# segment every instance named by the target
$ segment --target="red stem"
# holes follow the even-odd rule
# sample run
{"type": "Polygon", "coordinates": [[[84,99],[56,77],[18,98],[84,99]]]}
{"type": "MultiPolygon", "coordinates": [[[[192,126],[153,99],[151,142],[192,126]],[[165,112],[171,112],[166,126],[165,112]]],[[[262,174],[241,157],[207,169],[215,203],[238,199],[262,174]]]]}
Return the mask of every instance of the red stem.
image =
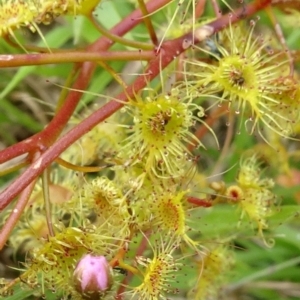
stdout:
{"type": "MultiPolygon", "coordinates": [[[[135,257],[142,256],[146,249],[149,244],[149,240],[148,239],[151,233],[150,229],[149,231],[145,232],[141,242],[135,254],[135,257]]],[[[133,273],[129,273],[124,279],[119,287],[118,291],[117,292],[116,300],[121,300],[123,299],[122,295],[125,291],[126,287],[131,280],[134,274],[133,273]]]]}
{"type": "Polygon", "coordinates": [[[198,207],[210,207],[212,206],[212,202],[206,199],[200,199],[196,197],[189,196],[188,198],[187,196],[187,201],[192,204],[193,204],[198,207]]]}
{"type": "MultiPolygon", "coordinates": [[[[200,125],[197,129],[195,133],[195,137],[196,136],[198,140],[201,140],[203,136],[207,133],[209,129],[225,112],[228,112],[228,108],[224,106],[220,107],[219,107],[210,114],[205,120],[206,127],[205,125],[200,125]]],[[[195,149],[196,145],[194,144],[190,144],[187,146],[189,151],[193,151],[195,149]]]]}
{"type": "MultiPolygon", "coordinates": [[[[41,151],[50,146],[55,141],[62,131],[72,115],[81,97],[82,93],[71,91],[67,97],[63,106],[44,130],[25,140],[11,146],[5,149],[0,152],[0,164],[22,154],[34,151],[37,149],[41,151]]],[[[143,21],[141,12],[138,8],[113,28],[111,32],[116,35],[122,36],[143,21]]],[[[83,64],[77,79],[73,87],[74,89],[85,90],[94,72],[96,65],[90,62],[87,62],[83,64]]],[[[87,50],[93,52],[102,51],[106,50],[115,43],[106,37],[102,37],[90,46],[87,50]]],[[[148,12],[154,12],[172,0],[152,0],[147,5],[148,12]]]]}
{"type": "Polygon", "coordinates": [[[25,187],[20,196],[16,205],[10,214],[3,227],[1,230],[0,235],[0,250],[3,248],[10,234],[14,228],[19,219],[23,212],[29,199],[33,189],[35,185],[36,180],[34,180],[26,187],[25,187]]]}
{"type": "MultiPolygon", "coordinates": [[[[79,138],[123,106],[120,102],[111,101],[88,117],[62,137],[59,141],[44,152],[39,159],[22,174],[7,188],[0,194],[0,210],[4,209],[16,195],[18,195],[25,187],[45,170],[50,163],[54,160],[66,149],[79,138]]],[[[146,73],[148,75],[140,75],[136,80],[133,85],[127,88],[126,93],[121,93],[117,98],[123,101],[127,101],[127,95],[134,98],[134,94],[143,88],[163,69],[181,53],[186,50],[186,41],[193,41],[193,34],[189,33],[175,40],[166,42],[162,45],[160,54],[150,63],[146,73]]],[[[49,125],[38,137],[46,141],[52,141],[56,138],[50,136],[61,132],[65,124],[64,114],[69,115],[69,112],[74,110],[81,94],[76,92],[71,92],[65,104],[60,112],[52,121],[49,125]],[[56,125],[59,129],[58,131],[54,130],[56,125]],[[76,104],[71,103],[73,98],[76,104]]],[[[207,25],[214,29],[213,33],[225,27],[230,23],[237,22],[241,16],[245,15],[249,16],[270,3],[271,2],[266,0],[258,2],[256,1],[240,9],[233,13],[231,19],[227,14],[207,25]]],[[[76,89],[84,89],[80,80],[87,84],[94,69],[94,65],[90,63],[85,63],[75,85],[76,89]]],[[[91,46],[92,51],[95,46],[99,47],[107,45],[108,40],[104,38],[97,43],[91,46]]],[[[122,23],[122,28],[129,26],[127,17],[125,24],[122,23]]]]}

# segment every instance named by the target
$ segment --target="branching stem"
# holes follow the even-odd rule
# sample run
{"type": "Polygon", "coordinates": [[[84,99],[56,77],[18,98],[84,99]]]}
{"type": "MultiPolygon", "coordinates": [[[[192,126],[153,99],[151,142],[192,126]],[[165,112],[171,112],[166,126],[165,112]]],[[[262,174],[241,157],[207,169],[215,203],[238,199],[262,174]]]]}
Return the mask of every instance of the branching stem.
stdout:
{"type": "MultiPolygon", "coordinates": [[[[55,142],[61,133],[74,111],[81,97],[82,93],[75,91],[71,91],[68,95],[64,104],[45,130],[22,142],[6,149],[0,152],[0,163],[27,152],[32,156],[36,150],[42,152],[41,156],[27,169],[7,188],[0,195],[0,210],[3,210],[17,195],[22,193],[16,205],[15,215],[11,215],[7,223],[3,228],[0,237],[0,245],[3,247],[11,231],[22,213],[29,198],[37,177],[42,174],[47,167],[65,150],[73,143],[95,126],[110,116],[122,107],[129,97],[133,98],[136,93],[145,87],[151,81],[178,56],[191,46],[193,41],[197,43],[232,23],[239,21],[243,17],[252,15],[272,2],[265,0],[263,1],[256,1],[235,11],[235,12],[221,17],[202,27],[195,29],[200,33],[194,36],[194,32],[190,32],[174,40],[165,42],[161,45],[160,50],[156,57],[151,60],[145,74],[138,76],[134,83],[126,89],[126,91],[117,96],[118,101],[111,101],[93,113],[55,142]],[[206,31],[209,27],[209,33],[206,31]]],[[[112,33],[118,35],[123,35],[138,24],[142,19],[141,11],[137,10],[131,14],[112,29],[112,33]]],[[[79,90],[85,90],[94,72],[96,65],[90,62],[85,62],[81,67],[76,81],[73,88],[79,90]]],[[[106,37],[103,37],[86,49],[91,53],[95,53],[106,50],[111,46],[112,41],[106,37]]],[[[148,3],[147,7],[149,14],[170,1],[154,0],[148,3]]]]}
{"type": "Polygon", "coordinates": [[[91,15],[89,18],[93,24],[103,36],[105,36],[115,42],[117,42],[125,46],[136,48],[142,50],[151,50],[153,49],[153,45],[152,44],[140,42],[132,40],[129,40],[114,34],[109,30],[104,27],[100,22],[95,20],[95,18],[91,15]]]}

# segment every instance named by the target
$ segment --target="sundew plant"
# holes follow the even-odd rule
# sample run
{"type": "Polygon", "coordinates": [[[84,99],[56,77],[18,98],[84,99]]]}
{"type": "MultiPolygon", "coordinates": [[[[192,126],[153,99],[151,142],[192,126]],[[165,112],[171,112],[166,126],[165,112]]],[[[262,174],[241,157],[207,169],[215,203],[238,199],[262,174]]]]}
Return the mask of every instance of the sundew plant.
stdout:
{"type": "Polygon", "coordinates": [[[300,2],[291,0],[101,0],[0,0],[0,226],[0,298],[9,300],[36,299],[72,299],[76,300],[125,299],[193,299],[197,300],[234,299],[299,299],[300,227],[300,81],[300,2]]]}

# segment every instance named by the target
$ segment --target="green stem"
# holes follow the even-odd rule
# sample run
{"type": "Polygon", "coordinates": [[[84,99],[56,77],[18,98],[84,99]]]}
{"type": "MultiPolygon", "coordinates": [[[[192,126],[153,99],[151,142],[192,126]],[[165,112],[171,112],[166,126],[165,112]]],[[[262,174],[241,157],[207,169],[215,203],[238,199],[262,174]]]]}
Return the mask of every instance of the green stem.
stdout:
{"type": "Polygon", "coordinates": [[[52,214],[51,207],[52,207],[51,203],[49,187],[49,169],[45,169],[45,170],[42,174],[42,187],[44,200],[45,206],[46,217],[47,225],[50,237],[55,235],[53,227],[52,218],[52,214]]]}
{"type": "Polygon", "coordinates": [[[131,47],[143,50],[151,50],[155,47],[152,44],[141,42],[130,40],[127,39],[119,36],[112,33],[108,30],[98,21],[97,22],[93,16],[90,16],[89,18],[93,24],[102,35],[110,39],[115,42],[117,42],[125,46],[131,47]]]}
{"type": "Polygon", "coordinates": [[[74,51],[74,49],[65,49],[49,48],[32,45],[31,44],[25,45],[21,45],[20,47],[20,44],[15,42],[12,39],[11,41],[11,36],[5,36],[5,39],[8,44],[15,48],[21,48],[26,53],[30,52],[29,51],[33,52],[42,53],[46,53],[50,52],[51,53],[56,52],[54,53],[69,52],[67,53],[74,51]]]}
{"type": "Polygon", "coordinates": [[[61,158],[57,157],[55,161],[60,165],[66,168],[76,171],[86,173],[100,172],[102,170],[110,166],[113,166],[110,164],[111,165],[97,166],[81,166],[75,165],[66,161],[61,158]]]}
{"type": "Polygon", "coordinates": [[[0,170],[0,177],[4,176],[5,175],[9,174],[18,170],[28,165],[28,163],[26,162],[21,162],[13,166],[3,170],[0,170]]]}
{"type": "Polygon", "coordinates": [[[55,111],[56,114],[59,113],[59,112],[61,108],[64,104],[67,98],[67,96],[69,92],[69,88],[72,84],[74,82],[74,78],[78,75],[79,66],[77,65],[76,65],[69,74],[60,93],[57,103],[55,111]]]}
{"type": "Polygon", "coordinates": [[[105,70],[111,74],[111,75],[120,86],[125,90],[127,87],[126,83],[123,81],[122,77],[117,74],[114,69],[103,61],[99,61],[98,64],[100,66],[105,69],[105,70]]]}
{"type": "Polygon", "coordinates": [[[139,4],[139,6],[143,15],[143,19],[147,29],[148,29],[149,34],[153,44],[156,45],[158,44],[158,41],[156,33],[154,29],[150,18],[149,17],[149,13],[145,4],[144,0],[138,0],[139,4]]]}

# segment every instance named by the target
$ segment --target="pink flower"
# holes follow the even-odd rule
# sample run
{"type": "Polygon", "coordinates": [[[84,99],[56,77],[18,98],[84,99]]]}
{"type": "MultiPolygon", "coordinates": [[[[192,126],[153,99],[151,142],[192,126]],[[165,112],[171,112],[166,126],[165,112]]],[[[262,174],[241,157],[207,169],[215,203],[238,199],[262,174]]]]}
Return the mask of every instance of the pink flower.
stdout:
{"type": "Polygon", "coordinates": [[[106,294],[102,292],[104,292],[110,288],[112,284],[111,269],[105,257],[103,256],[94,256],[87,254],[82,257],[78,263],[73,274],[77,291],[81,293],[86,295],[88,299],[99,299],[99,295],[106,294]]]}

